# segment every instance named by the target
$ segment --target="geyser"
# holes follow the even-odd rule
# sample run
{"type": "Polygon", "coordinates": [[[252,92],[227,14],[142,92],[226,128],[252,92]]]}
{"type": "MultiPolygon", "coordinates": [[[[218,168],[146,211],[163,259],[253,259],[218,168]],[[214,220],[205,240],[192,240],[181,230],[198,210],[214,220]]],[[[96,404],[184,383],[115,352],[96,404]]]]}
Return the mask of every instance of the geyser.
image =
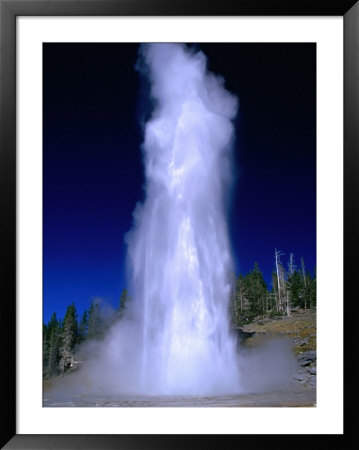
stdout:
{"type": "Polygon", "coordinates": [[[137,339],[137,372],[135,391],[150,394],[201,394],[234,393],[239,391],[239,376],[235,340],[231,333],[228,313],[231,279],[233,271],[226,218],[226,211],[231,183],[231,150],[234,133],[233,121],[237,111],[237,98],[224,89],[224,80],[207,71],[206,58],[202,52],[195,52],[180,44],[146,44],[140,48],[140,67],[151,83],[151,94],[154,106],[152,114],[145,126],[143,149],[146,197],[143,204],[137,206],[134,213],[134,228],[126,235],[133,302],[131,314],[140,331],[137,339]]]}

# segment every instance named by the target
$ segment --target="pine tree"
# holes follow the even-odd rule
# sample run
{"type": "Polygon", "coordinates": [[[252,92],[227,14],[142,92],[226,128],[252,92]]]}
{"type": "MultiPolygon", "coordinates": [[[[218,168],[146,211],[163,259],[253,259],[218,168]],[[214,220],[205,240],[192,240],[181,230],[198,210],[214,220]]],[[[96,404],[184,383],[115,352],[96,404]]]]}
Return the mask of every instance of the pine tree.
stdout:
{"type": "Polygon", "coordinates": [[[309,307],[315,309],[316,307],[316,278],[315,274],[316,270],[314,268],[314,274],[313,278],[309,272],[308,271],[306,275],[307,283],[307,291],[306,289],[308,303],[309,307]]]}
{"type": "Polygon", "coordinates": [[[82,316],[81,320],[79,324],[78,331],[78,342],[79,344],[86,340],[88,332],[88,329],[89,315],[87,311],[88,310],[85,310],[82,316]]]}
{"type": "Polygon", "coordinates": [[[266,309],[267,287],[262,273],[259,268],[257,261],[254,265],[254,269],[245,277],[245,285],[249,303],[251,313],[255,315],[266,314],[266,309]]]}
{"type": "Polygon", "coordinates": [[[43,375],[45,378],[47,369],[49,356],[49,339],[47,326],[44,322],[43,325],[43,367],[43,375]]]}
{"type": "Polygon", "coordinates": [[[49,378],[57,374],[59,369],[58,365],[60,357],[59,348],[60,350],[60,340],[61,322],[57,318],[55,313],[53,313],[47,325],[44,325],[43,330],[44,333],[43,338],[43,373],[45,378],[49,378]]]}
{"type": "Polygon", "coordinates": [[[237,280],[237,293],[239,305],[239,307],[241,314],[242,314],[249,309],[248,295],[246,291],[245,279],[244,279],[243,275],[239,275],[238,279],[237,280]]]}
{"type": "Polygon", "coordinates": [[[303,289],[302,281],[300,273],[296,270],[288,277],[287,283],[287,287],[290,292],[290,296],[291,304],[292,307],[302,307],[303,289]]]}
{"type": "Polygon", "coordinates": [[[231,307],[231,316],[233,325],[236,326],[240,325],[243,321],[247,321],[249,318],[249,304],[246,291],[245,279],[241,273],[237,278],[235,283],[234,290],[232,298],[231,307]]]}
{"type": "Polygon", "coordinates": [[[88,325],[87,339],[94,339],[99,338],[102,336],[104,329],[104,324],[101,313],[99,301],[95,300],[91,303],[89,310],[88,325]]]}
{"type": "Polygon", "coordinates": [[[49,352],[47,372],[48,377],[54,376],[54,375],[58,374],[59,366],[58,366],[60,358],[59,348],[60,342],[59,332],[59,328],[53,328],[50,333],[49,348],[49,352]]]}
{"type": "Polygon", "coordinates": [[[288,266],[288,271],[286,283],[286,312],[288,317],[290,314],[291,307],[293,306],[293,287],[294,275],[296,267],[294,261],[294,254],[290,252],[290,256],[288,266]]]}
{"type": "Polygon", "coordinates": [[[302,295],[304,303],[304,309],[307,309],[307,306],[309,298],[308,299],[309,293],[309,284],[307,278],[304,261],[303,256],[301,259],[301,271],[302,275],[303,291],[303,295],[302,295]]]}
{"type": "Polygon", "coordinates": [[[118,312],[119,310],[119,316],[122,317],[128,305],[128,303],[130,299],[128,292],[126,288],[125,287],[122,291],[120,298],[118,312]]]}
{"type": "Polygon", "coordinates": [[[60,371],[63,373],[70,367],[71,367],[74,361],[74,355],[73,350],[78,339],[78,327],[76,309],[74,303],[73,303],[67,307],[66,313],[63,322],[61,337],[61,341],[60,354],[61,358],[59,364],[60,371]]]}

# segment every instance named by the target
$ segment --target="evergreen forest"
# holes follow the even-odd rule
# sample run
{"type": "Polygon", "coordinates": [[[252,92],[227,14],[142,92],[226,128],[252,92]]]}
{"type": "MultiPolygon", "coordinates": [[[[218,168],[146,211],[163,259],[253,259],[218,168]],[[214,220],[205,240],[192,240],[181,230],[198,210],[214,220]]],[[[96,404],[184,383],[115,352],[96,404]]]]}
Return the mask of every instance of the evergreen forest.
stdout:
{"type": "MultiPolygon", "coordinates": [[[[237,328],[254,320],[259,316],[272,316],[290,315],[292,311],[299,308],[306,309],[316,309],[316,272],[312,274],[306,270],[303,257],[299,269],[294,263],[294,255],[291,253],[286,268],[281,261],[282,252],[275,250],[275,270],[273,270],[271,285],[267,286],[257,262],[249,273],[233,277],[230,305],[230,316],[232,328],[237,328]]],[[[75,305],[71,303],[67,308],[63,319],[58,318],[55,311],[47,324],[43,323],[43,378],[48,379],[63,374],[77,365],[77,351],[84,342],[94,339],[101,339],[112,324],[122,317],[130,299],[127,289],[123,289],[117,309],[105,312],[101,302],[93,300],[88,310],[85,310],[79,319],[75,305]]]]}

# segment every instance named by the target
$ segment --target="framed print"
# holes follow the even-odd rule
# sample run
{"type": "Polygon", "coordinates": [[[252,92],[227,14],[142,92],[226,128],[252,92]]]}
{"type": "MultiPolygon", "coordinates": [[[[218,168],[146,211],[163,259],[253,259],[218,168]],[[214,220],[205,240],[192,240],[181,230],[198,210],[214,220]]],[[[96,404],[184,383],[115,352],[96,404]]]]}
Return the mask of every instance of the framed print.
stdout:
{"type": "MultiPolygon", "coordinates": [[[[226,444],[280,437],[324,435],[339,438],[344,436],[344,304],[343,287],[353,293],[352,279],[342,268],[353,260],[356,199],[354,186],[357,167],[358,67],[356,47],[359,9],[356,1],[310,2],[224,2],[220,4],[150,1],[1,1],[1,159],[2,239],[4,300],[2,405],[6,413],[1,442],[7,448],[166,448],[208,442],[226,444]]],[[[346,343],[351,342],[354,312],[345,301],[346,343]]],[[[346,416],[345,431],[350,430],[351,421],[346,416]]]]}

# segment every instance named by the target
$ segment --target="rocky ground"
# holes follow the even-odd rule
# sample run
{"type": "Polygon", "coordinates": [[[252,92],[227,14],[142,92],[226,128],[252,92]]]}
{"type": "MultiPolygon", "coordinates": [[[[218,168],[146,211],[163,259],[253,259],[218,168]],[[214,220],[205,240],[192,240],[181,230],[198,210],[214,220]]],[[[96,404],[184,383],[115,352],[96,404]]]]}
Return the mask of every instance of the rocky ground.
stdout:
{"type": "Polygon", "coordinates": [[[238,395],[206,396],[145,396],[141,397],[137,396],[126,397],[112,396],[81,395],[75,396],[71,399],[59,397],[48,391],[44,392],[43,406],[46,407],[313,407],[316,401],[315,397],[315,393],[313,389],[306,389],[300,385],[297,390],[293,391],[242,394],[238,395]]]}
{"type": "Polygon", "coordinates": [[[242,338],[242,343],[248,348],[255,348],[269,337],[285,336],[289,338],[292,344],[293,351],[296,356],[298,363],[298,367],[294,379],[301,385],[314,388],[316,387],[316,310],[309,310],[297,309],[292,311],[290,316],[279,316],[271,318],[267,317],[257,317],[252,323],[241,326],[237,331],[242,338]]]}

